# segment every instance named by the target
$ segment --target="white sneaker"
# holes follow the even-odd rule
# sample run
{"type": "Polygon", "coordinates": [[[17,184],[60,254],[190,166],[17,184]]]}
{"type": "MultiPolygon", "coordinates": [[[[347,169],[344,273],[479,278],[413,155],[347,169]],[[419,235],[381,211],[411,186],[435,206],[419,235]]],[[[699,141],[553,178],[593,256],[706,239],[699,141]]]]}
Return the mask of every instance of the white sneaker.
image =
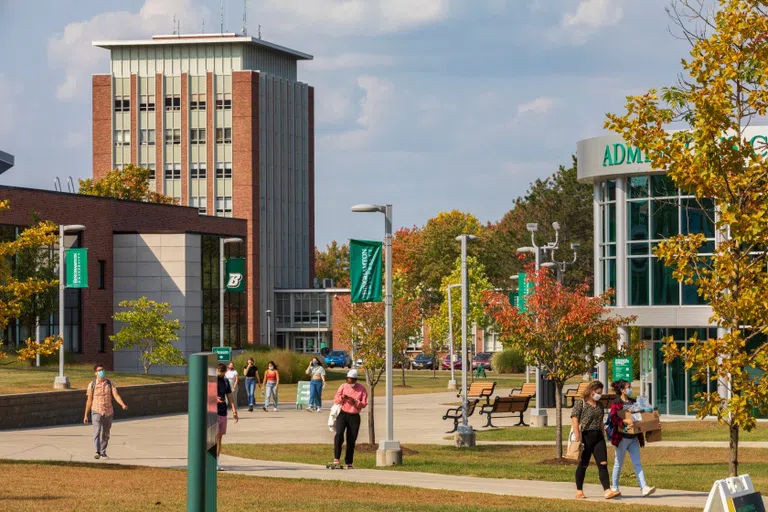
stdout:
{"type": "Polygon", "coordinates": [[[316,412],[318,413],[322,411],[322,408],[317,408],[315,412],[316,412]]]}
{"type": "Polygon", "coordinates": [[[643,497],[646,497],[651,495],[656,491],[655,487],[648,486],[646,485],[641,489],[641,493],[643,497]]]}
{"type": "Polygon", "coordinates": [[[278,412],[278,410],[275,406],[275,408],[273,408],[273,412],[278,412]]]}
{"type": "Polygon", "coordinates": [[[217,471],[222,472],[220,471],[224,471],[224,470],[223,466],[219,465],[218,467],[217,465],[217,471]]]}

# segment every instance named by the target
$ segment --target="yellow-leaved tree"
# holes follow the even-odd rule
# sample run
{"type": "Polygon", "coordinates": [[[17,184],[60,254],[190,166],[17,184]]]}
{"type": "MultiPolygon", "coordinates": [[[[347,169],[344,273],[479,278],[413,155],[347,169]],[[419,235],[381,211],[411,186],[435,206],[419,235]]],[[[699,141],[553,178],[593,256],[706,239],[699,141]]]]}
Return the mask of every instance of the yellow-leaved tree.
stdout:
{"type": "Polygon", "coordinates": [[[699,417],[714,415],[730,432],[729,474],[738,475],[738,446],[740,429],[750,431],[756,427],[756,414],[768,414],[768,346],[765,342],[768,326],[768,161],[764,156],[768,139],[750,134],[748,126],[768,110],[768,5],[762,0],[719,0],[716,8],[708,12],[700,0],[678,0],[668,11],[691,45],[690,58],[682,61],[683,72],[677,85],[627,99],[625,115],[608,115],[606,127],[622,135],[627,142],[647,153],[653,169],[666,172],[680,189],[695,196],[701,203],[713,200],[716,206],[715,228],[719,237],[713,256],[701,256],[704,234],[679,235],[660,242],[654,253],[673,268],[675,278],[697,286],[699,295],[713,308],[710,321],[721,327],[718,339],[692,339],[686,349],[667,339],[665,354],[667,362],[680,357],[693,379],[719,381],[719,390],[697,394],[693,407],[699,417]],[[670,133],[665,129],[677,122],[685,129],[670,133]]]}
{"type": "MultiPolygon", "coordinates": [[[[31,250],[47,250],[57,242],[57,226],[49,221],[38,221],[32,226],[25,229],[13,240],[0,241],[0,329],[4,329],[11,319],[19,318],[22,314],[28,301],[37,295],[43,294],[58,286],[58,281],[45,274],[37,274],[33,273],[20,277],[13,267],[13,261],[21,253],[31,250]]],[[[28,359],[34,357],[37,353],[46,354],[61,344],[60,338],[50,338],[41,344],[27,340],[26,347],[19,352],[19,359],[28,359]]],[[[0,201],[0,214],[10,209],[10,201],[0,201]]],[[[6,356],[5,352],[0,352],[0,360],[6,356]]]]}
{"type": "Polygon", "coordinates": [[[178,204],[174,198],[156,192],[150,189],[149,185],[150,173],[149,169],[128,164],[123,169],[114,169],[100,179],[89,178],[84,180],[78,180],[80,194],[136,201],[140,201],[165,204],[178,204]]]}

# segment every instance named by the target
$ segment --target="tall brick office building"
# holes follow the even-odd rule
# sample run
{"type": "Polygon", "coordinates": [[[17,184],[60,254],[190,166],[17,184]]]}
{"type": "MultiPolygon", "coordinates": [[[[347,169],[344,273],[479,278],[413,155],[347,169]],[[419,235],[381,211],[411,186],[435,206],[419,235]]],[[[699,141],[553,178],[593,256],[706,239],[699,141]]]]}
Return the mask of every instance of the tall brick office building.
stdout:
{"type": "Polygon", "coordinates": [[[310,55],[255,38],[230,33],[181,36],[156,36],[148,40],[103,41],[92,44],[110,51],[110,73],[93,75],[93,174],[96,178],[132,162],[152,171],[151,185],[159,192],[176,198],[181,205],[196,207],[202,215],[242,218],[247,222],[244,253],[247,263],[247,340],[232,340],[232,344],[276,340],[275,332],[267,334],[268,314],[275,311],[275,289],[306,289],[312,287],[314,260],[314,89],[297,79],[298,61],[313,59],[310,55]]]}

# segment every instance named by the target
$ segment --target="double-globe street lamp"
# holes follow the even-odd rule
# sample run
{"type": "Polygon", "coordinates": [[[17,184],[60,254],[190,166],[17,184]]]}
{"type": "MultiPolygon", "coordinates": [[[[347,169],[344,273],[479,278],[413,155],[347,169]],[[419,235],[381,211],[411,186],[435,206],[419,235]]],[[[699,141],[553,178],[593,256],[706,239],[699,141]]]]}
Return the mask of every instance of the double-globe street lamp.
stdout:
{"type": "Polygon", "coordinates": [[[64,340],[65,318],[65,287],[66,283],[65,278],[65,234],[68,232],[81,232],[85,230],[85,226],[81,225],[60,225],[59,228],[59,336],[62,340],[62,344],[59,348],[59,374],[54,381],[54,389],[66,389],[70,388],[69,378],[64,375],[65,350],[63,340],[64,340]]]}
{"type": "Polygon", "coordinates": [[[467,242],[477,240],[477,237],[473,235],[463,234],[456,237],[457,241],[461,242],[461,282],[462,304],[462,320],[461,324],[462,334],[462,423],[457,429],[455,436],[457,446],[467,447],[474,446],[475,442],[474,430],[468,424],[467,376],[467,369],[469,365],[467,363],[467,332],[468,298],[469,290],[467,262],[467,242]]]}
{"type": "Polygon", "coordinates": [[[386,412],[386,439],[380,442],[377,452],[377,466],[401,465],[402,461],[402,453],[399,441],[394,440],[393,403],[393,377],[392,373],[393,357],[393,300],[392,277],[392,204],[382,205],[360,204],[352,207],[352,211],[358,213],[383,213],[385,217],[384,257],[386,261],[385,278],[385,320],[386,342],[385,356],[386,412]]]}
{"type": "MultiPolygon", "coordinates": [[[[454,341],[452,319],[452,311],[451,288],[459,288],[463,285],[459,284],[452,284],[448,286],[448,316],[450,361],[450,379],[448,383],[448,390],[456,390],[454,351],[454,341]]],[[[432,363],[436,365],[436,362],[432,363]]]]}

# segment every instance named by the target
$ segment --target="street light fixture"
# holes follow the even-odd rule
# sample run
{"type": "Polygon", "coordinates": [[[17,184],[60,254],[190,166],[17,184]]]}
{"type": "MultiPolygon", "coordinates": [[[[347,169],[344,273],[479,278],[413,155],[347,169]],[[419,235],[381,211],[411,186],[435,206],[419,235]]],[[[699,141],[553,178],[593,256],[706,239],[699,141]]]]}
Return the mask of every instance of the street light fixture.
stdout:
{"type": "Polygon", "coordinates": [[[452,319],[452,311],[451,288],[459,288],[463,285],[459,284],[452,284],[448,286],[448,309],[449,331],[450,367],[451,376],[448,385],[448,389],[455,390],[456,388],[454,356],[454,343],[452,319]]]}
{"type": "Polygon", "coordinates": [[[225,292],[226,286],[224,282],[225,276],[225,262],[226,264],[224,253],[225,245],[231,243],[240,243],[244,242],[241,238],[234,237],[230,238],[219,238],[219,282],[220,286],[219,323],[219,333],[220,347],[224,347],[224,308],[225,292]]]}
{"type": "Polygon", "coordinates": [[[461,280],[462,302],[462,414],[462,425],[458,427],[456,436],[459,441],[458,446],[475,446],[475,438],[473,429],[468,424],[467,378],[467,326],[468,304],[468,297],[469,289],[467,263],[467,243],[476,240],[477,236],[463,234],[456,237],[456,240],[461,242],[461,280]]]}
{"type": "Polygon", "coordinates": [[[386,264],[385,291],[385,319],[386,341],[385,359],[386,409],[386,439],[380,442],[377,452],[377,466],[402,465],[402,452],[399,441],[394,440],[393,401],[393,374],[392,370],[393,358],[393,301],[392,268],[392,204],[383,205],[359,204],[351,207],[352,212],[361,213],[383,213],[385,217],[385,231],[384,244],[386,264]]]}
{"type": "Polygon", "coordinates": [[[64,267],[65,261],[65,234],[68,232],[81,232],[86,230],[85,226],[81,225],[60,225],[59,228],[59,336],[62,340],[62,344],[59,348],[59,375],[55,377],[54,384],[54,389],[70,389],[70,384],[69,379],[64,374],[64,363],[65,357],[64,340],[65,318],[65,271],[64,267]]]}

